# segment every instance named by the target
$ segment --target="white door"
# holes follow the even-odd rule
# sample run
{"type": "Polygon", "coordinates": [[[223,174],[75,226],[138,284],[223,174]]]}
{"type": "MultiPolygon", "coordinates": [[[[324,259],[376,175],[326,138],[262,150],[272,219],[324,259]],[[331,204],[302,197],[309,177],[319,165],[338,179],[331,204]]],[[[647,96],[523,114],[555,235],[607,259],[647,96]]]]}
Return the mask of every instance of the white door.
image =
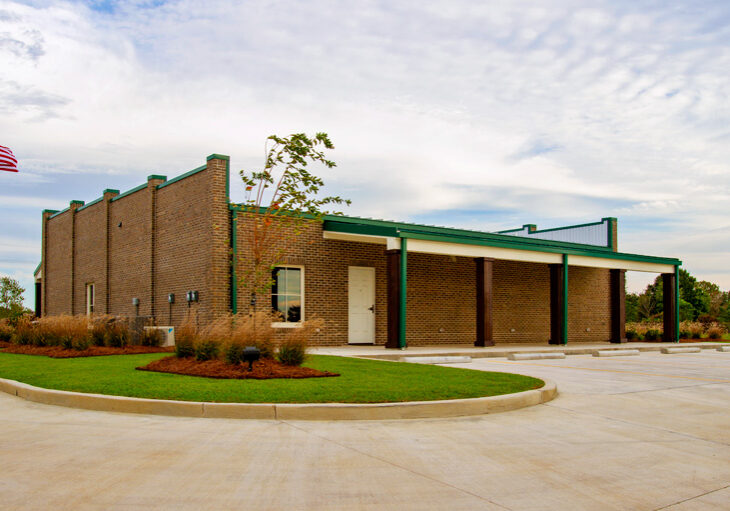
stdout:
{"type": "Polygon", "coordinates": [[[375,340],[375,268],[350,266],[348,278],[348,305],[349,309],[348,338],[350,344],[373,344],[375,340]]]}

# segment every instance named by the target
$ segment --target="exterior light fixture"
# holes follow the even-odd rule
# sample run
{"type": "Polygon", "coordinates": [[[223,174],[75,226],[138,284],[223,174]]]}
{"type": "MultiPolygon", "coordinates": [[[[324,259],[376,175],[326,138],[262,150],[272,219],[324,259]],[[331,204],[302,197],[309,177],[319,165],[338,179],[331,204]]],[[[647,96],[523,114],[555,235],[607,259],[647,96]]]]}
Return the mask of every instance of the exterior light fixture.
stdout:
{"type": "Polygon", "coordinates": [[[252,366],[254,361],[258,361],[260,358],[260,351],[258,348],[251,346],[246,346],[243,351],[242,359],[244,362],[248,362],[249,366],[248,371],[251,372],[252,370],[252,366]]]}

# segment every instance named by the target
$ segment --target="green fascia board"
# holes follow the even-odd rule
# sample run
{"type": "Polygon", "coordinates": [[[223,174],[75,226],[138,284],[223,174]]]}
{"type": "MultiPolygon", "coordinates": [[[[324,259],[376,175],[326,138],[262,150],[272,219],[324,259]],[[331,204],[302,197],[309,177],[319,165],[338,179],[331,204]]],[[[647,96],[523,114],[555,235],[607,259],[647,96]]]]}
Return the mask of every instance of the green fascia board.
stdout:
{"type": "Polygon", "coordinates": [[[40,270],[42,265],[42,261],[40,262],[39,262],[33,273],[34,276],[38,274],[39,270],[40,270]]]}
{"type": "Polygon", "coordinates": [[[228,161],[230,160],[230,156],[215,153],[208,156],[207,155],[206,161],[209,161],[213,159],[219,159],[228,161]]]}
{"type": "Polygon", "coordinates": [[[79,212],[85,209],[102,201],[104,197],[100,197],[82,206],[77,209],[77,212],[79,212]]]}
{"type": "Polygon", "coordinates": [[[334,217],[338,220],[326,219],[322,228],[327,231],[331,231],[378,236],[407,238],[485,246],[513,249],[585,256],[673,265],[682,264],[678,259],[614,252],[606,247],[594,247],[587,245],[526,238],[487,233],[474,233],[470,231],[463,231],[463,235],[454,229],[443,228],[423,229],[410,229],[403,224],[396,224],[389,222],[382,222],[387,225],[377,225],[372,220],[362,224],[358,224],[348,221],[352,219],[334,217]]]}
{"type": "Polygon", "coordinates": [[[523,226],[522,228],[517,228],[499,231],[494,232],[497,234],[509,233],[514,232],[520,232],[525,230],[523,226]]]}
{"type": "Polygon", "coordinates": [[[82,206],[86,203],[84,201],[80,200],[71,200],[69,204],[70,206],[76,204],[82,206]]]}
{"type": "Polygon", "coordinates": [[[117,189],[104,189],[103,194],[103,195],[109,193],[115,194],[119,194],[121,192],[117,189]]]}
{"type": "Polygon", "coordinates": [[[63,214],[64,213],[70,210],[70,208],[66,208],[66,209],[59,211],[53,214],[49,217],[49,220],[63,214]]]}
{"type": "Polygon", "coordinates": [[[139,191],[143,190],[147,188],[147,184],[145,183],[122,193],[110,199],[110,201],[115,201],[139,191]]]}
{"type": "Polygon", "coordinates": [[[147,176],[147,178],[148,181],[153,180],[161,180],[165,181],[167,180],[167,176],[161,175],[151,175],[147,176]]]}
{"type": "Polygon", "coordinates": [[[157,185],[157,189],[160,189],[186,178],[191,176],[206,169],[208,165],[203,165],[185,173],[175,177],[161,184],[157,185]]]}
{"type": "Polygon", "coordinates": [[[42,212],[43,214],[48,213],[52,214],[51,215],[55,214],[59,212],[58,210],[44,209],[42,212]]]}

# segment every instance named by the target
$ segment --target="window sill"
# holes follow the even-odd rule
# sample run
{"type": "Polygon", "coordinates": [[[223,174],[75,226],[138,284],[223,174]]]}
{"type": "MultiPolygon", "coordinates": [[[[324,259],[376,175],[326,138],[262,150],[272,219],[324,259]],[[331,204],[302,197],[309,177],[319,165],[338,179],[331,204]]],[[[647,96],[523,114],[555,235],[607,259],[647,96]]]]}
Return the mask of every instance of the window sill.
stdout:
{"type": "Polygon", "coordinates": [[[270,325],[274,328],[301,328],[302,324],[301,322],[293,323],[295,322],[275,322],[270,325]]]}

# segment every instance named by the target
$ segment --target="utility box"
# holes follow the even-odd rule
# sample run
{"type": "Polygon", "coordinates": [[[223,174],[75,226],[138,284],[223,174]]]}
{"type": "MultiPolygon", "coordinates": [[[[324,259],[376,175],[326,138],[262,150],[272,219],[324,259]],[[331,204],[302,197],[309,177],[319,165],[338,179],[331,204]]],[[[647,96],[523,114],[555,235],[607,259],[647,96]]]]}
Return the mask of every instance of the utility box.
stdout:
{"type": "Polygon", "coordinates": [[[174,326],[145,326],[144,328],[145,330],[154,329],[160,331],[162,337],[162,341],[161,346],[165,347],[170,346],[175,346],[174,326]]]}

